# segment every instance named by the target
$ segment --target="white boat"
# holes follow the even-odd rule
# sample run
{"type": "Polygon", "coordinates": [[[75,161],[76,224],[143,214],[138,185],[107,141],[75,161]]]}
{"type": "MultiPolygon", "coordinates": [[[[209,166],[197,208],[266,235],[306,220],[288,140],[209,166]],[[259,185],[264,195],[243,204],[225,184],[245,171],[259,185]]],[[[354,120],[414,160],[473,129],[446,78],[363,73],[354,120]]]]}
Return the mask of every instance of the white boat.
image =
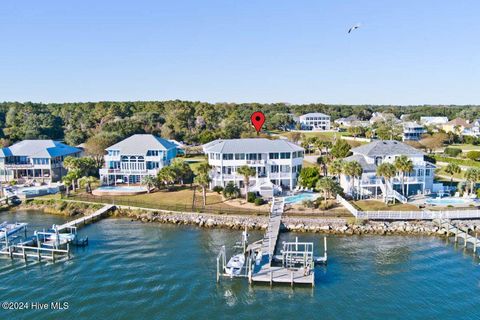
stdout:
{"type": "Polygon", "coordinates": [[[5,222],[0,225],[0,238],[5,238],[5,235],[8,236],[12,235],[21,230],[28,225],[26,224],[28,223],[17,223],[9,224],[5,222]]]}
{"type": "Polygon", "coordinates": [[[225,268],[225,272],[229,275],[233,276],[240,275],[244,264],[245,262],[245,255],[243,254],[239,254],[232,256],[228,262],[225,268]]]}

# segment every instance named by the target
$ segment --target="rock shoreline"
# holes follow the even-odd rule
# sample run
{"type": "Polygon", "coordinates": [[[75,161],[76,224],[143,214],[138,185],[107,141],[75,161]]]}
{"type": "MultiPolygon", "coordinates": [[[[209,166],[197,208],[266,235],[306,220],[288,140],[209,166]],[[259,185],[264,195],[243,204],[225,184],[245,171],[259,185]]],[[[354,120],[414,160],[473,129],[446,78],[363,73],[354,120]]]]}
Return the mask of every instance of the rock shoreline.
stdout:
{"type": "MultiPolygon", "coordinates": [[[[446,232],[431,221],[395,221],[391,222],[377,221],[354,221],[353,219],[335,218],[300,218],[286,217],[282,219],[281,228],[286,231],[299,232],[306,232],[330,234],[349,235],[375,234],[380,235],[444,235],[446,232]]],[[[128,218],[146,223],[152,222],[173,224],[178,225],[194,225],[207,228],[224,228],[241,230],[246,227],[250,230],[265,230],[268,225],[268,218],[259,216],[217,215],[198,213],[181,213],[177,212],[123,209],[120,208],[115,211],[114,215],[128,218]]],[[[460,221],[452,221],[458,226],[480,231],[480,220],[458,220],[460,221]]]]}

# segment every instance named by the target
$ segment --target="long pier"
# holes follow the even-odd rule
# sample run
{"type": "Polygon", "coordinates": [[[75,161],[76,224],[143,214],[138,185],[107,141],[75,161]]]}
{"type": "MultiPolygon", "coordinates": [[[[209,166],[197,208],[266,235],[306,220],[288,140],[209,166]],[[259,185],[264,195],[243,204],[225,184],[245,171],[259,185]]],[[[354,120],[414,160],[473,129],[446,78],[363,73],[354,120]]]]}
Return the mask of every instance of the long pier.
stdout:
{"type": "Polygon", "coordinates": [[[109,204],[107,205],[106,205],[100,209],[89,215],[85,216],[79,218],[61,225],[57,226],[55,226],[55,229],[59,232],[63,231],[63,230],[81,226],[81,225],[85,225],[88,221],[92,222],[97,219],[101,218],[106,215],[109,211],[115,209],[115,205],[111,205],[109,204]]]}
{"type": "Polygon", "coordinates": [[[249,266],[249,270],[248,275],[250,283],[256,282],[271,283],[284,283],[292,285],[297,284],[309,284],[314,286],[314,270],[313,243],[299,243],[297,240],[296,243],[283,243],[282,258],[282,266],[274,266],[272,263],[275,257],[275,249],[277,245],[280,229],[281,220],[284,208],[284,202],[283,198],[278,198],[273,200],[268,226],[260,247],[260,249],[253,264],[249,266]],[[295,268],[296,262],[301,262],[303,267],[299,268],[295,268]],[[301,261],[298,260],[299,256],[301,261]]]}
{"type": "Polygon", "coordinates": [[[460,228],[451,223],[449,220],[443,219],[434,220],[434,222],[438,224],[440,228],[444,228],[446,233],[447,239],[453,234],[455,238],[455,243],[458,243],[458,239],[463,239],[463,244],[465,249],[469,243],[473,246],[473,252],[476,253],[478,248],[480,245],[480,240],[476,231],[474,236],[470,234],[470,230],[466,228],[460,228]]]}

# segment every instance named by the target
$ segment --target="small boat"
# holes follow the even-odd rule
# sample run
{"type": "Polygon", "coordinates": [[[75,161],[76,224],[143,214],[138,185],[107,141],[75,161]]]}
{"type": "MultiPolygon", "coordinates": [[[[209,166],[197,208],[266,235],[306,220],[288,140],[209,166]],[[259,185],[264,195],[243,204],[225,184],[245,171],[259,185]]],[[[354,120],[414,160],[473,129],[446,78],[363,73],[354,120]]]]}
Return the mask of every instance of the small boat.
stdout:
{"type": "Polygon", "coordinates": [[[240,275],[244,264],[245,262],[245,255],[243,254],[237,254],[233,256],[232,256],[228,262],[225,268],[225,272],[229,275],[233,276],[240,275]]]}

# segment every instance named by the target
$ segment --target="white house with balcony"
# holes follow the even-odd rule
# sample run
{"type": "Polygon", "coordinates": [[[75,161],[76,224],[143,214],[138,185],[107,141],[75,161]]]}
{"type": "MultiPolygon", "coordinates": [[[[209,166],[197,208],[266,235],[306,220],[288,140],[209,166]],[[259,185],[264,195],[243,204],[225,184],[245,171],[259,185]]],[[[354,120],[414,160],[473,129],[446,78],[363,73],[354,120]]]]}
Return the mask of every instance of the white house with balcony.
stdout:
{"type": "Polygon", "coordinates": [[[149,134],[135,134],[107,148],[104,158],[104,168],[100,168],[100,178],[102,183],[108,185],[120,183],[124,183],[131,184],[140,183],[145,176],[156,176],[159,170],[165,166],[169,165],[177,153],[177,145],[165,139],[149,134]]]}
{"type": "Polygon", "coordinates": [[[212,166],[211,179],[212,179],[210,187],[219,186],[225,187],[230,182],[232,182],[243,190],[244,186],[243,177],[237,173],[239,167],[246,165],[255,169],[255,176],[250,178],[250,183],[249,190],[258,192],[262,195],[270,196],[277,192],[280,192],[287,189],[291,190],[296,186],[299,173],[302,167],[304,153],[304,149],[295,144],[285,140],[272,140],[261,138],[250,138],[248,139],[216,140],[204,145],[203,149],[208,158],[208,162],[212,166]]]}
{"type": "Polygon", "coordinates": [[[402,180],[401,174],[399,171],[396,176],[388,181],[376,174],[377,167],[382,163],[387,162],[393,164],[396,158],[402,155],[407,156],[413,163],[414,168],[412,172],[406,173],[404,181],[408,196],[419,194],[426,194],[431,192],[433,188],[434,174],[435,165],[425,160],[425,153],[413,147],[398,141],[388,140],[380,140],[352,149],[352,155],[343,160],[347,162],[352,161],[357,161],[361,166],[363,170],[361,177],[353,179],[343,173],[340,178],[340,183],[343,188],[345,193],[363,198],[375,198],[379,197],[392,196],[403,202],[407,200],[402,198],[402,192],[401,188],[402,180]]]}
{"type": "Polygon", "coordinates": [[[319,130],[323,131],[326,130],[330,130],[331,120],[330,121],[330,116],[322,113],[309,113],[299,116],[299,120],[302,130],[319,130]]]}
{"type": "Polygon", "coordinates": [[[17,180],[21,183],[26,182],[58,182],[68,172],[63,166],[63,160],[68,156],[77,157],[82,153],[80,149],[52,140],[23,140],[9,147],[2,148],[0,151],[0,178],[2,182],[8,182],[13,180],[17,180]]]}
{"type": "Polygon", "coordinates": [[[419,141],[424,134],[428,132],[427,131],[423,125],[419,124],[416,122],[405,122],[403,125],[403,131],[402,140],[405,141],[419,141]]]}

